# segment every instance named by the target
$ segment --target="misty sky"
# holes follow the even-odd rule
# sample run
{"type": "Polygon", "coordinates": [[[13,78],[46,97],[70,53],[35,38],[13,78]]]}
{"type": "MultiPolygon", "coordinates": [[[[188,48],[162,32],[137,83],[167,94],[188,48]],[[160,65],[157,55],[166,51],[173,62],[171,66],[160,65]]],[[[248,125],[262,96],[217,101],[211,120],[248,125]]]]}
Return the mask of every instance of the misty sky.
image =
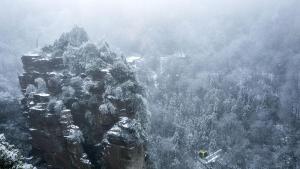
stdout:
{"type": "Polygon", "coordinates": [[[87,0],[0,0],[0,30],[1,42],[8,45],[21,50],[28,50],[35,47],[35,40],[39,37],[41,45],[52,42],[55,39],[62,33],[70,30],[75,25],[84,27],[90,35],[90,39],[95,42],[100,41],[104,39],[110,43],[113,47],[118,48],[125,53],[140,53],[144,54],[171,53],[177,50],[183,50],[185,51],[194,50],[202,52],[208,48],[218,48],[218,46],[239,36],[255,32],[257,28],[256,25],[262,22],[275,20],[283,14],[280,13],[290,12],[292,7],[300,4],[293,0],[282,1],[278,0],[223,0],[219,1],[215,0],[158,0],[145,1],[137,0],[113,0],[111,1],[87,0]]]}

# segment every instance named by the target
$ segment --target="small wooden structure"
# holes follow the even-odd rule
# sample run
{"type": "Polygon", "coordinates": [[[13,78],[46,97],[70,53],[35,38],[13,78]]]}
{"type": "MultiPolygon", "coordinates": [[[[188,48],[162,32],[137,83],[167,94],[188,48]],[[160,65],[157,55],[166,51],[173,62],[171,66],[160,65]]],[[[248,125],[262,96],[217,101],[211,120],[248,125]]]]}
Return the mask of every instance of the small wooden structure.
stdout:
{"type": "Polygon", "coordinates": [[[201,149],[198,153],[200,158],[203,159],[208,156],[208,151],[207,151],[203,149],[201,149]]]}
{"type": "Polygon", "coordinates": [[[221,156],[222,150],[223,149],[220,149],[211,154],[207,153],[209,152],[205,150],[200,150],[198,153],[200,158],[199,160],[201,163],[205,168],[209,169],[212,167],[209,167],[211,163],[217,162],[215,161],[221,156]]]}

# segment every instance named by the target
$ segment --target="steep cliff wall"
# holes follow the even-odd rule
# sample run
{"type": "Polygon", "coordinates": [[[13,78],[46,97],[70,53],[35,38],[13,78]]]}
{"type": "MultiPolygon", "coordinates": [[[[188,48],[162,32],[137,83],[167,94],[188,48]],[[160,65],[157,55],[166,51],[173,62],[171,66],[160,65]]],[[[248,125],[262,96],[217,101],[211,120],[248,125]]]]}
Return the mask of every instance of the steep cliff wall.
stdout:
{"type": "Polygon", "coordinates": [[[76,27],[70,32],[64,34],[52,45],[44,47],[41,51],[23,55],[22,60],[24,72],[19,78],[20,84],[24,97],[22,101],[23,109],[28,119],[34,156],[39,157],[40,161],[46,168],[73,169],[105,168],[110,169],[141,169],[145,167],[145,131],[146,111],[142,87],[138,84],[132,71],[123,57],[112,52],[106,43],[99,47],[89,42],[86,34],[83,29],[76,27]]]}

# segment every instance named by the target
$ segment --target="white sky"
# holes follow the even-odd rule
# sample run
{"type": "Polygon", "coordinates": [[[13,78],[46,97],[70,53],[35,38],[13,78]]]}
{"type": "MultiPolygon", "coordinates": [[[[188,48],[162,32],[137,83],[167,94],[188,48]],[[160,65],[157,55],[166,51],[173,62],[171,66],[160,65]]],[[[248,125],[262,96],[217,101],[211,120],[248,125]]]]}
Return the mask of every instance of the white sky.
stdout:
{"type": "MultiPolygon", "coordinates": [[[[181,44],[192,43],[196,45],[203,35],[208,35],[216,37],[222,35],[226,29],[231,29],[229,25],[236,24],[247,27],[255,20],[263,15],[270,17],[276,16],[277,8],[296,0],[288,0],[284,1],[280,0],[0,0],[0,35],[4,36],[8,36],[4,41],[8,41],[12,38],[7,35],[13,32],[15,34],[20,34],[20,38],[32,42],[27,42],[34,44],[34,39],[41,35],[41,43],[45,44],[56,39],[63,32],[70,30],[75,24],[85,28],[93,41],[98,41],[104,38],[112,44],[119,47],[123,50],[132,50],[137,47],[139,51],[143,51],[154,46],[177,46],[181,44]]],[[[203,44],[205,39],[201,39],[203,44]]]]}

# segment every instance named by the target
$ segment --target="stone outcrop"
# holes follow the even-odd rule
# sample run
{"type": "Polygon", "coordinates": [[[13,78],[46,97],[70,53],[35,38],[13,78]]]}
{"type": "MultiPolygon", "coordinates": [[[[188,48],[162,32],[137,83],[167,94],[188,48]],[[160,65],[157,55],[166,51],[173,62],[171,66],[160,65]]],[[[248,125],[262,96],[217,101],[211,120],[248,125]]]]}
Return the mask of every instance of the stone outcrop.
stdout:
{"type": "Polygon", "coordinates": [[[18,77],[24,97],[22,103],[24,112],[28,120],[31,135],[32,153],[45,168],[60,169],[87,169],[91,168],[114,169],[145,169],[145,155],[146,151],[145,142],[145,124],[140,124],[145,121],[146,115],[145,104],[143,100],[143,90],[136,81],[134,74],[123,57],[117,55],[111,51],[106,43],[101,48],[87,42],[87,34],[80,28],[76,27],[71,32],[64,34],[52,45],[45,47],[41,51],[22,56],[24,73],[18,77]]]}
{"type": "Polygon", "coordinates": [[[143,144],[145,144],[140,140],[144,140],[141,137],[138,129],[141,127],[137,122],[126,117],[122,117],[119,122],[110,129],[105,136],[103,143],[104,147],[105,147],[103,159],[107,166],[112,169],[117,169],[121,166],[129,166],[126,168],[130,169],[143,168],[144,164],[144,156],[140,156],[140,154],[145,154],[145,149],[143,144]]]}

